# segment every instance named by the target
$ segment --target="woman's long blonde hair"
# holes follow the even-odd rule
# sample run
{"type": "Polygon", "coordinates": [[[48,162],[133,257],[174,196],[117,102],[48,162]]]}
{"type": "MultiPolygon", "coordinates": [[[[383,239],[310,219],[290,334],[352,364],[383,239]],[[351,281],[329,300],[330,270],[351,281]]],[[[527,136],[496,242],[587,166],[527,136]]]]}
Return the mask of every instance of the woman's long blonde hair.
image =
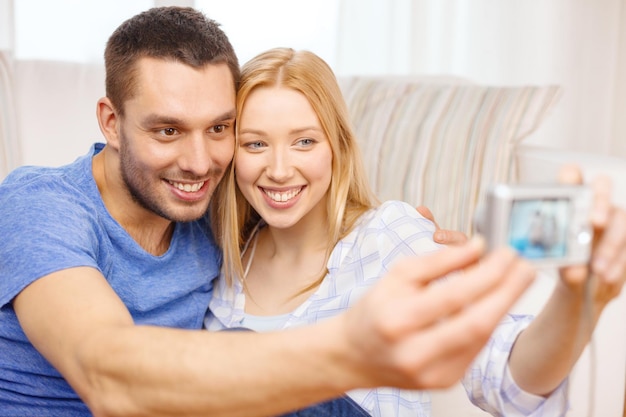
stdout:
{"type": "MultiPolygon", "coordinates": [[[[303,94],[312,106],[330,143],[333,157],[332,172],[327,209],[329,224],[327,259],[337,242],[351,231],[357,219],[375,204],[376,200],[368,182],[346,105],[336,79],[330,67],[318,56],[308,51],[298,51],[288,48],[276,48],[259,54],[243,66],[237,96],[236,107],[238,120],[248,96],[255,88],[279,86],[295,90],[303,94]]],[[[244,273],[241,258],[242,245],[247,241],[254,226],[260,219],[258,214],[246,200],[236,185],[234,159],[212,198],[211,213],[214,233],[223,251],[223,271],[229,285],[235,277],[242,278],[244,273]]],[[[237,126],[235,156],[239,146],[237,126]]]]}

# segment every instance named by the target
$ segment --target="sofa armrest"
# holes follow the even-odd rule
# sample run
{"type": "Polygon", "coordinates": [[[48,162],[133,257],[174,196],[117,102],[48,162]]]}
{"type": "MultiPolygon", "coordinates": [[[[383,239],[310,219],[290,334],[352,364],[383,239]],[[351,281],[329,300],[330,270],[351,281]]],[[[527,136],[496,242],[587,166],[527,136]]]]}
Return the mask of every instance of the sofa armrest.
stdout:
{"type": "Polygon", "coordinates": [[[0,50],[0,182],[14,168],[21,164],[21,149],[17,134],[15,102],[13,87],[13,59],[12,54],[8,51],[0,50]]]}
{"type": "Polygon", "coordinates": [[[589,181],[601,174],[609,175],[612,181],[614,202],[621,207],[626,207],[626,159],[605,155],[587,153],[558,149],[553,149],[527,145],[520,145],[516,152],[518,175],[519,182],[531,183],[536,182],[551,182],[556,180],[559,168],[565,164],[573,163],[581,167],[585,181],[589,181]]]}

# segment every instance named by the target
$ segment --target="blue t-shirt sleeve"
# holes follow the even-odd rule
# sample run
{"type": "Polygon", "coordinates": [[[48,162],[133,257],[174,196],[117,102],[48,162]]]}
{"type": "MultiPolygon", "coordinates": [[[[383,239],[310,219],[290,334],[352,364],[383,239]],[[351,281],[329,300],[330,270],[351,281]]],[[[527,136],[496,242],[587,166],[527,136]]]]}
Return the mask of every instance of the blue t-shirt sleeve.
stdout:
{"type": "Polygon", "coordinates": [[[37,279],[59,270],[81,266],[97,267],[96,256],[99,241],[93,226],[97,220],[88,200],[70,184],[59,180],[54,176],[36,176],[32,178],[25,177],[18,172],[7,178],[0,188],[0,287],[0,307],[9,302],[24,288],[37,279]]]}

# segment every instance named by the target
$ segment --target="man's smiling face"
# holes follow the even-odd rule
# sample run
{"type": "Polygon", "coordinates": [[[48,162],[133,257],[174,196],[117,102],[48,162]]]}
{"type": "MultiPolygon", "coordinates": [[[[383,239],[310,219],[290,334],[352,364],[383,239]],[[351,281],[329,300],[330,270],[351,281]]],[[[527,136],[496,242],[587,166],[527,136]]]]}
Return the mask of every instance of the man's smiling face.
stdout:
{"type": "Polygon", "coordinates": [[[124,104],[124,114],[119,125],[120,145],[120,167],[123,180],[134,201],[144,208],[170,221],[190,221],[201,217],[207,210],[211,197],[233,156],[234,144],[235,90],[231,72],[226,64],[211,64],[198,69],[177,62],[143,57],[137,64],[135,95],[124,104]]]}

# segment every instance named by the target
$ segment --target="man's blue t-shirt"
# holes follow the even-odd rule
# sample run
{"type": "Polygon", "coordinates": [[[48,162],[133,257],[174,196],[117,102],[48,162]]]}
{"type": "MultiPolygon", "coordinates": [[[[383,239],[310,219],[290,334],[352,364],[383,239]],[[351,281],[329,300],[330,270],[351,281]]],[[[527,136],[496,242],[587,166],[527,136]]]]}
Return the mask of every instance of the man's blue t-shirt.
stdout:
{"type": "Polygon", "coordinates": [[[126,305],[137,324],[193,329],[200,329],[212,293],[212,280],[218,276],[221,255],[212,237],[207,219],[176,224],[169,250],[161,256],[154,256],[143,250],[110,215],[104,205],[92,175],[92,157],[103,148],[104,144],[95,144],[87,155],[66,166],[58,168],[22,167],[11,173],[0,186],[0,415],[41,416],[77,416],[90,415],[89,411],[62,377],[31,345],[19,325],[11,301],[24,288],[39,278],[63,269],[82,266],[93,267],[100,271],[126,305]]]}

